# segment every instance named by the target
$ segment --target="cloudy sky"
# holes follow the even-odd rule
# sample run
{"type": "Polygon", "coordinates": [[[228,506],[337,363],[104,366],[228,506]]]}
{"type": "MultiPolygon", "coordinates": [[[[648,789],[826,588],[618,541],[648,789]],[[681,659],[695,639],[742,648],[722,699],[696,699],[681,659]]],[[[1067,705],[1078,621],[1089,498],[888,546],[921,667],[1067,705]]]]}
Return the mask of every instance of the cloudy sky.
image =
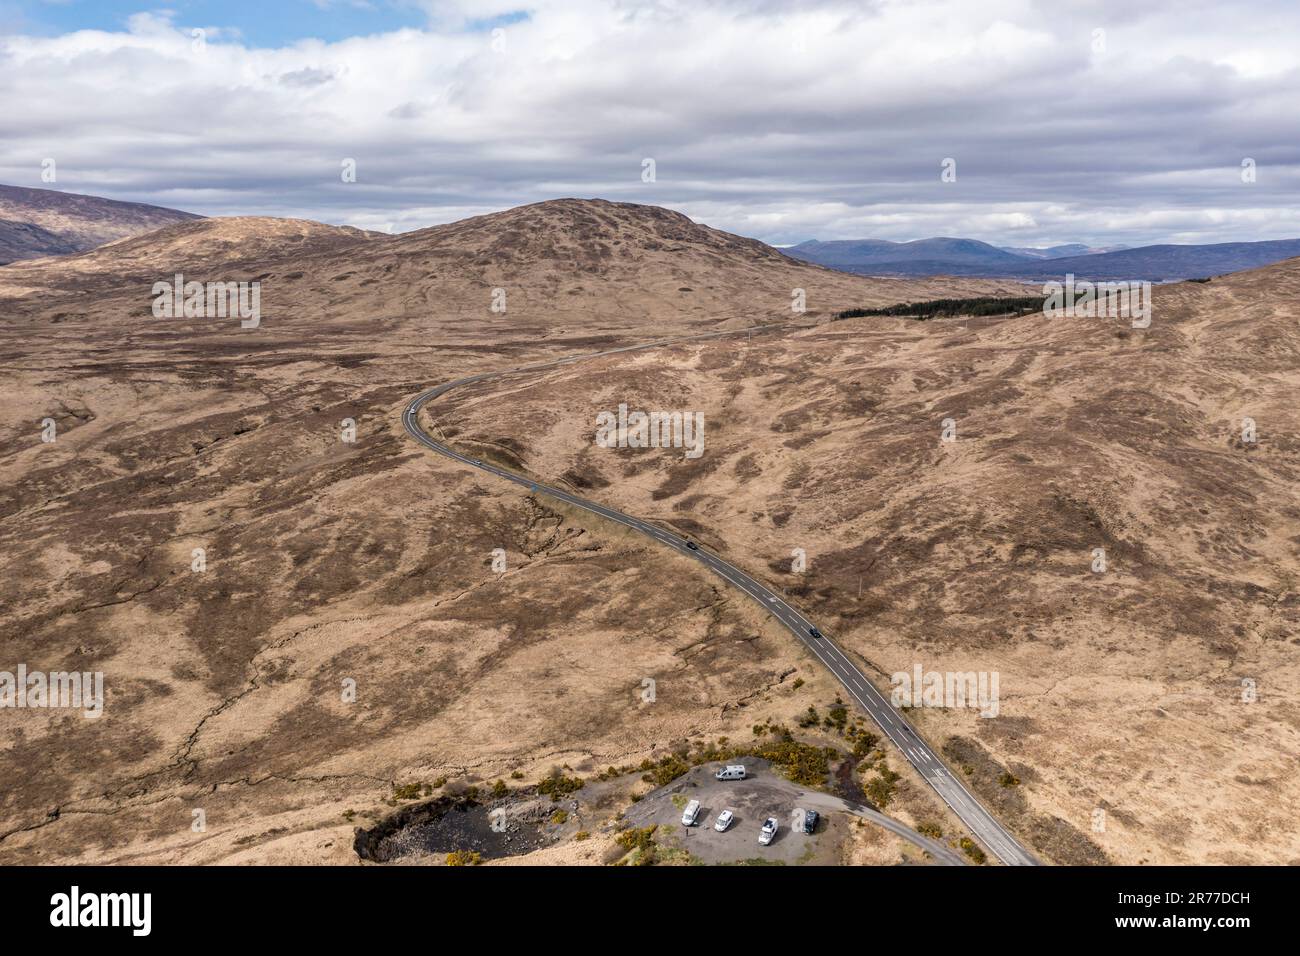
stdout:
{"type": "Polygon", "coordinates": [[[195,0],[162,7],[111,0],[0,0],[0,182],[42,187],[42,161],[55,159],[56,189],[159,203],[207,214],[289,215],[397,232],[563,195],[670,205],[707,224],[781,244],[816,238],[968,236],[1002,244],[1206,242],[1300,237],[1300,4],[1287,0],[1235,4],[1182,0],[880,2],[548,0],[195,0]],[[955,182],[941,178],[945,158],[955,160],[955,182]],[[347,159],[356,163],[356,182],[341,181],[347,159]],[[1255,162],[1255,182],[1242,182],[1245,159],[1255,162]],[[646,159],[654,160],[654,181],[643,178],[646,159]]]}

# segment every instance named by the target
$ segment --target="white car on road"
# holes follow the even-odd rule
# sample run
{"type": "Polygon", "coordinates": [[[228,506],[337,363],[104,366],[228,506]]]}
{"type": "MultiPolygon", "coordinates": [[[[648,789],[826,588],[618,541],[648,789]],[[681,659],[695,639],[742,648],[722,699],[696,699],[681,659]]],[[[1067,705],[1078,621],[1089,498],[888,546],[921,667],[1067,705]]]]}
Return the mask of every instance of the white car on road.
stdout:
{"type": "Polygon", "coordinates": [[[759,844],[765,846],[771,844],[778,830],[779,826],[777,819],[773,817],[769,817],[765,821],[760,832],[759,839],[759,844]]]}
{"type": "Polygon", "coordinates": [[[719,832],[725,832],[733,822],[734,818],[733,810],[725,809],[717,816],[714,826],[715,830],[719,832]]]}

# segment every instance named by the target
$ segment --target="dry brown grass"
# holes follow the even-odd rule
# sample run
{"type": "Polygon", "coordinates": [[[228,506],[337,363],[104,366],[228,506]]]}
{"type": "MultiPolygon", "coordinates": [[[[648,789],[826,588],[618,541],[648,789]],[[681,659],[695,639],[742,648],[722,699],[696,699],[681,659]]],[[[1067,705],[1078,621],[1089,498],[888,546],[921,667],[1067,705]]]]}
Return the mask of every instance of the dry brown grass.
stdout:
{"type": "Polygon", "coordinates": [[[422,450],[400,430],[399,412],[410,395],[448,376],[788,314],[791,282],[806,282],[814,310],[891,300],[906,284],[833,275],[670,216],[595,204],[560,204],[390,239],[296,221],[208,220],[111,245],[88,255],[0,268],[0,349],[8,400],[0,410],[0,611],[5,668],[103,671],[108,700],[101,720],[45,710],[0,710],[0,774],[17,783],[0,793],[0,857],[8,861],[352,861],[350,809],[360,823],[383,811],[395,785],[440,777],[493,780],[517,768],[532,778],[565,761],[580,769],[634,761],[693,734],[745,734],[758,709],[798,708],[785,687],[804,660],[762,616],[695,568],[588,516],[566,513],[422,450]],[[190,279],[263,280],[263,323],[253,332],[230,320],[155,320],[150,313],[151,283],[181,271],[190,279]],[[490,312],[490,287],[504,281],[510,290],[508,313],[490,312]],[[655,706],[639,704],[644,677],[659,681],[655,706]],[[510,573],[491,572],[491,551],[506,549],[510,573]],[[342,419],[356,419],[358,442],[340,442],[342,419]],[[41,421],[56,420],[58,441],[41,443],[41,421]],[[206,548],[207,572],[191,573],[191,554],[206,548]],[[191,831],[192,809],[206,810],[207,832],[191,831]],[[357,681],[356,703],[341,701],[343,679],[357,681]]]}
{"type": "Polygon", "coordinates": [[[1299,262],[1213,281],[1157,289],[1154,325],[1143,333],[1118,320],[937,321],[854,319],[750,343],[705,343],[567,367],[504,390],[491,383],[448,396],[438,413],[466,447],[512,438],[518,457],[533,474],[567,476],[594,498],[679,526],[800,601],[887,686],[889,675],[921,663],[927,670],[998,671],[1001,677],[1001,717],[985,721],[966,711],[914,711],[922,732],[977,765],[971,782],[1043,856],[1063,862],[1296,862],[1300,851],[1290,820],[1300,796],[1288,767],[1297,742],[1294,646],[1300,613],[1300,446],[1293,395],[1300,382],[1299,262]],[[677,451],[597,449],[592,440],[595,413],[625,401],[633,409],[692,409],[706,413],[706,455],[692,462],[677,451]],[[1241,417],[1258,422],[1259,443],[1241,443],[1241,417]],[[808,574],[789,572],[794,547],[809,554],[808,574]],[[939,442],[944,418],[957,421],[958,442],[939,442]],[[1106,549],[1108,572],[1091,573],[1094,548],[1106,549]],[[1243,703],[1243,681],[1257,682],[1259,701],[1243,703]],[[1003,789],[996,778],[1009,767],[1022,785],[1003,789]],[[1092,832],[1096,809],[1106,810],[1106,830],[1092,832]]]}

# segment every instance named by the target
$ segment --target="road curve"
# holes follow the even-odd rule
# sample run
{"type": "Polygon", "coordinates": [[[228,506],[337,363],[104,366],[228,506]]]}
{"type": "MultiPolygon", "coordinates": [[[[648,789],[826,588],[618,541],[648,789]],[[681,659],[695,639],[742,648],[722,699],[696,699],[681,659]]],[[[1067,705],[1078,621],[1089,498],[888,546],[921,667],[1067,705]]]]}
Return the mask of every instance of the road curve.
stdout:
{"type": "Polygon", "coordinates": [[[931,855],[937,865],[966,866],[966,860],[940,841],[926,837],[897,820],[867,806],[827,795],[811,793],[800,800],[801,804],[810,808],[834,811],[843,810],[875,824],[910,842],[931,855]]]}
{"type": "Polygon", "coordinates": [[[686,539],[658,526],[461,453],[429,436],[418,424],[418,412],[425,404],[455,388],[496,377],[556,367],[603,356],[731,335],[760,333],[790,327],[769,325],[750,329],[719,332],[629,346],[474,375],[447,382],[421,393],[409,402],[402,415],[404,429],[419,442],[442,455],[524,487],[534,494],[544,495],[631,528],[699,562],[732,585],[748,594],[798,638],[834,675],[850,695],[933,788],[979,842],[1005,865],[1038,865],[1037,859],[977,801],[958,777],[949,770],[904,717],[829,637],[813,638],[809,632],[814,626],[804,615],[763,584],[721,558],[702,549],[689,549],[686,539]]]}

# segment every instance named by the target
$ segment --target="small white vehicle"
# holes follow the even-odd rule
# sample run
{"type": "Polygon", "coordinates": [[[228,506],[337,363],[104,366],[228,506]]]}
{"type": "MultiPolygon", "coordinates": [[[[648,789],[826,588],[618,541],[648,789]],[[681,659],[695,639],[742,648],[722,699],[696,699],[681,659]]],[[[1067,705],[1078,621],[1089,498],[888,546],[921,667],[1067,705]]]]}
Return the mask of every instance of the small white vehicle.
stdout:
{"type": "Polygon", "coordinates": [[[741,780],[746,778],[746,768],[742,765],[730,765],[715,773],[715,778],[719,780],[741,780]]]}
{"type": "Polygon", "coordinates": [[[725,832],[733,822],[734,818],[733,810],[725,809],[717,816],[714,826],[715,830],[719,832],[725,832]]]}
{"type": "Polygon", "coordinates": [[[777,819],[770,816],[764,823],[761,829],[758,842],[765,846],[771,844],[778,830],[779,825],[777,819]]]}
{"type": "Polygon", "coordinates": [[[686,806],[682,818],[682,825],[687,827],[694,826],[697,822],[700,810],[700,801],[693,798],[686,806]]]}

